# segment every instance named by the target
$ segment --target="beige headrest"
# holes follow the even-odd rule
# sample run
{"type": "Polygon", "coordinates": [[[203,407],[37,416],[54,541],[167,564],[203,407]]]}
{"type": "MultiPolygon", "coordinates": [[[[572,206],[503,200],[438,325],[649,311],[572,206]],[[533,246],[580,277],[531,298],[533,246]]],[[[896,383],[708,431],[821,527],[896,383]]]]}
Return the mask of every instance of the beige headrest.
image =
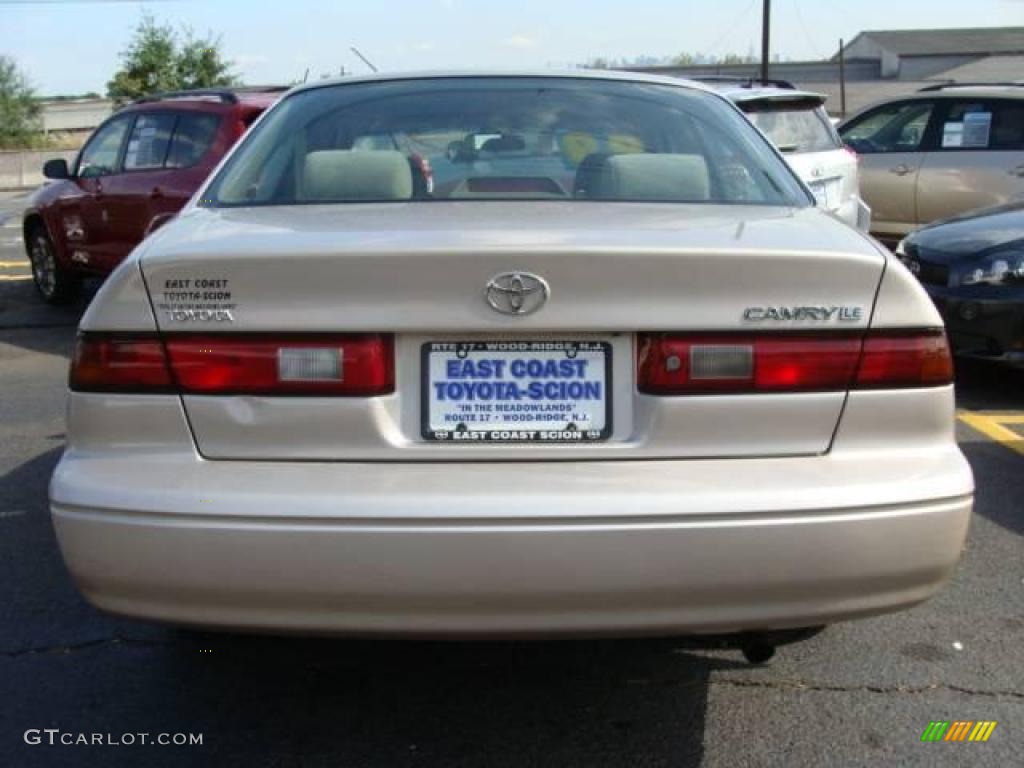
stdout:
{"type": "Polygon", "coordinates": [[[608,157],[606,162],[607,176],[603,197],[614,199],[641,200],[686,200],[703,201],[710,199],[710,180],[706,161],[701,155],[644,153],[640,154],[621,154],[608,157]]]}
{"type": "Polygon", "coordinates": [[[301,198],[305,200],[405,200],[412,198],[413,184],[411,168],[405,154],[394,150],[364,151],[338,150],[318,150],[306,154],[301,198]]]}

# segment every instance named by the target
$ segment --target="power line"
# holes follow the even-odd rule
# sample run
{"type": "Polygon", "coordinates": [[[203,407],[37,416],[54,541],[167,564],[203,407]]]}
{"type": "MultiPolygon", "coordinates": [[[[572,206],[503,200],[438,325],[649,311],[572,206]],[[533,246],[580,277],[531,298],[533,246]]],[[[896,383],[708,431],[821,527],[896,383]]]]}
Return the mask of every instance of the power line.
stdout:
{"type": "Polygon", "coordinates": [[[817,57],[822,60],[827,58],[820,50],[814,42],[812,37],[806,25],[801,12],[798,0],[792,0],[793,7],[799,24],[810,47],[817,57]]]}
{"type": "Polygon", "coordinates": [[[712,45],[707,48],[706,53],[711,54],[715,52],[720,44],[734,31],[737,25],[749,12],[758,0],[751,0],[748,4],[729,24],[724,31],[715,41],[712,45]]]}

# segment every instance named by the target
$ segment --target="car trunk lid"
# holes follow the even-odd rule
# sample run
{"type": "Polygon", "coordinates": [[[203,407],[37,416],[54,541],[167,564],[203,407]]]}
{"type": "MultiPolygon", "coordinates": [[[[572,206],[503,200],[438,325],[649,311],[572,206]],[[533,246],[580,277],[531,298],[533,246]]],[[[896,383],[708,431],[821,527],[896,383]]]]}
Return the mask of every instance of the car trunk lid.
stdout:
{"type": "Polygon", "coordinates": [[[154,256],[143,255],[142,268],[165,341],[196,333],[226,335],[388,334],[394,345],[394,392],[369,398],[265,393],[187,394],[182,397],[200,450],[207,458],[301,460],[484,460],[556,458],[616,459],[808,454],[827,451],[845,396],[845,391],[667,396],[640,393],[636,381],[637,340],[646,332],[857,334],[865,330],[885,259],[856,234],[815,211],[752,206],[603,203],[515,203],[492,201],[339,205],[192,210],[172,224],[178,235],[154,256]],[[431,407],[424,394],[435,382],[426,378],[431,345],[496,343],[574,345],[606,363],[607,419],[593,441],[566,443],[436,441],[424,419],[431,407]],[[486,286],[500,275],[539,276],[550,288],[547,302],[529,315],[499,312],[487,301],[486,286]]]}

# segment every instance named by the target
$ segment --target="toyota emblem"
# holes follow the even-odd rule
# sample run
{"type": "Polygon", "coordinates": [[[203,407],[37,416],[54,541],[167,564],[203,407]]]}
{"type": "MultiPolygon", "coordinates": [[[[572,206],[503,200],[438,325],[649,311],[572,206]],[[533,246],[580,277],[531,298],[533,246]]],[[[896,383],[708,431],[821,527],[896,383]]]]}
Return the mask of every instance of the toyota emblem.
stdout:
{"type": "Polygon", "coordinates": [[[485,296],[488,303],[495,311],[512,315],[526,315],[535,312],[545,304],[550,294],[549,286],[544,279],[534,274],[523,272],[508,272],[495,275],[486,285],[485,296]]]}

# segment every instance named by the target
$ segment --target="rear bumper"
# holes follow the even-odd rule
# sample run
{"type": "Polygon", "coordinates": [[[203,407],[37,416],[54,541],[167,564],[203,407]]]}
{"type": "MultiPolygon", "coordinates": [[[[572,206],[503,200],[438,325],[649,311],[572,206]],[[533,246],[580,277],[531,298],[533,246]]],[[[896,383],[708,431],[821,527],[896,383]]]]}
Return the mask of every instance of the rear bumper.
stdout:
{"type": "Polygon", "coordinates": [[[871,209],[860,196],[854,195],[842,203],[833,213],[848,224],[865,233],[870,232],[871,220],[871,209]]]}
{"type": "Polygon", "coordinates": [[[476,464],[286,464],[205,461],[195,456],[85,457],[68,452],[56,470],[51,489],[53,519],[64,558],[81,591],[99,608],[120,614],[185,624],[277,631],[436,636],[477,636],[706,633],[811,626],[904,608],[928,598],[951,576],[966,536],[972,503],[970,472],[955,445],[939,451],[749,460],[476,464]]]}

